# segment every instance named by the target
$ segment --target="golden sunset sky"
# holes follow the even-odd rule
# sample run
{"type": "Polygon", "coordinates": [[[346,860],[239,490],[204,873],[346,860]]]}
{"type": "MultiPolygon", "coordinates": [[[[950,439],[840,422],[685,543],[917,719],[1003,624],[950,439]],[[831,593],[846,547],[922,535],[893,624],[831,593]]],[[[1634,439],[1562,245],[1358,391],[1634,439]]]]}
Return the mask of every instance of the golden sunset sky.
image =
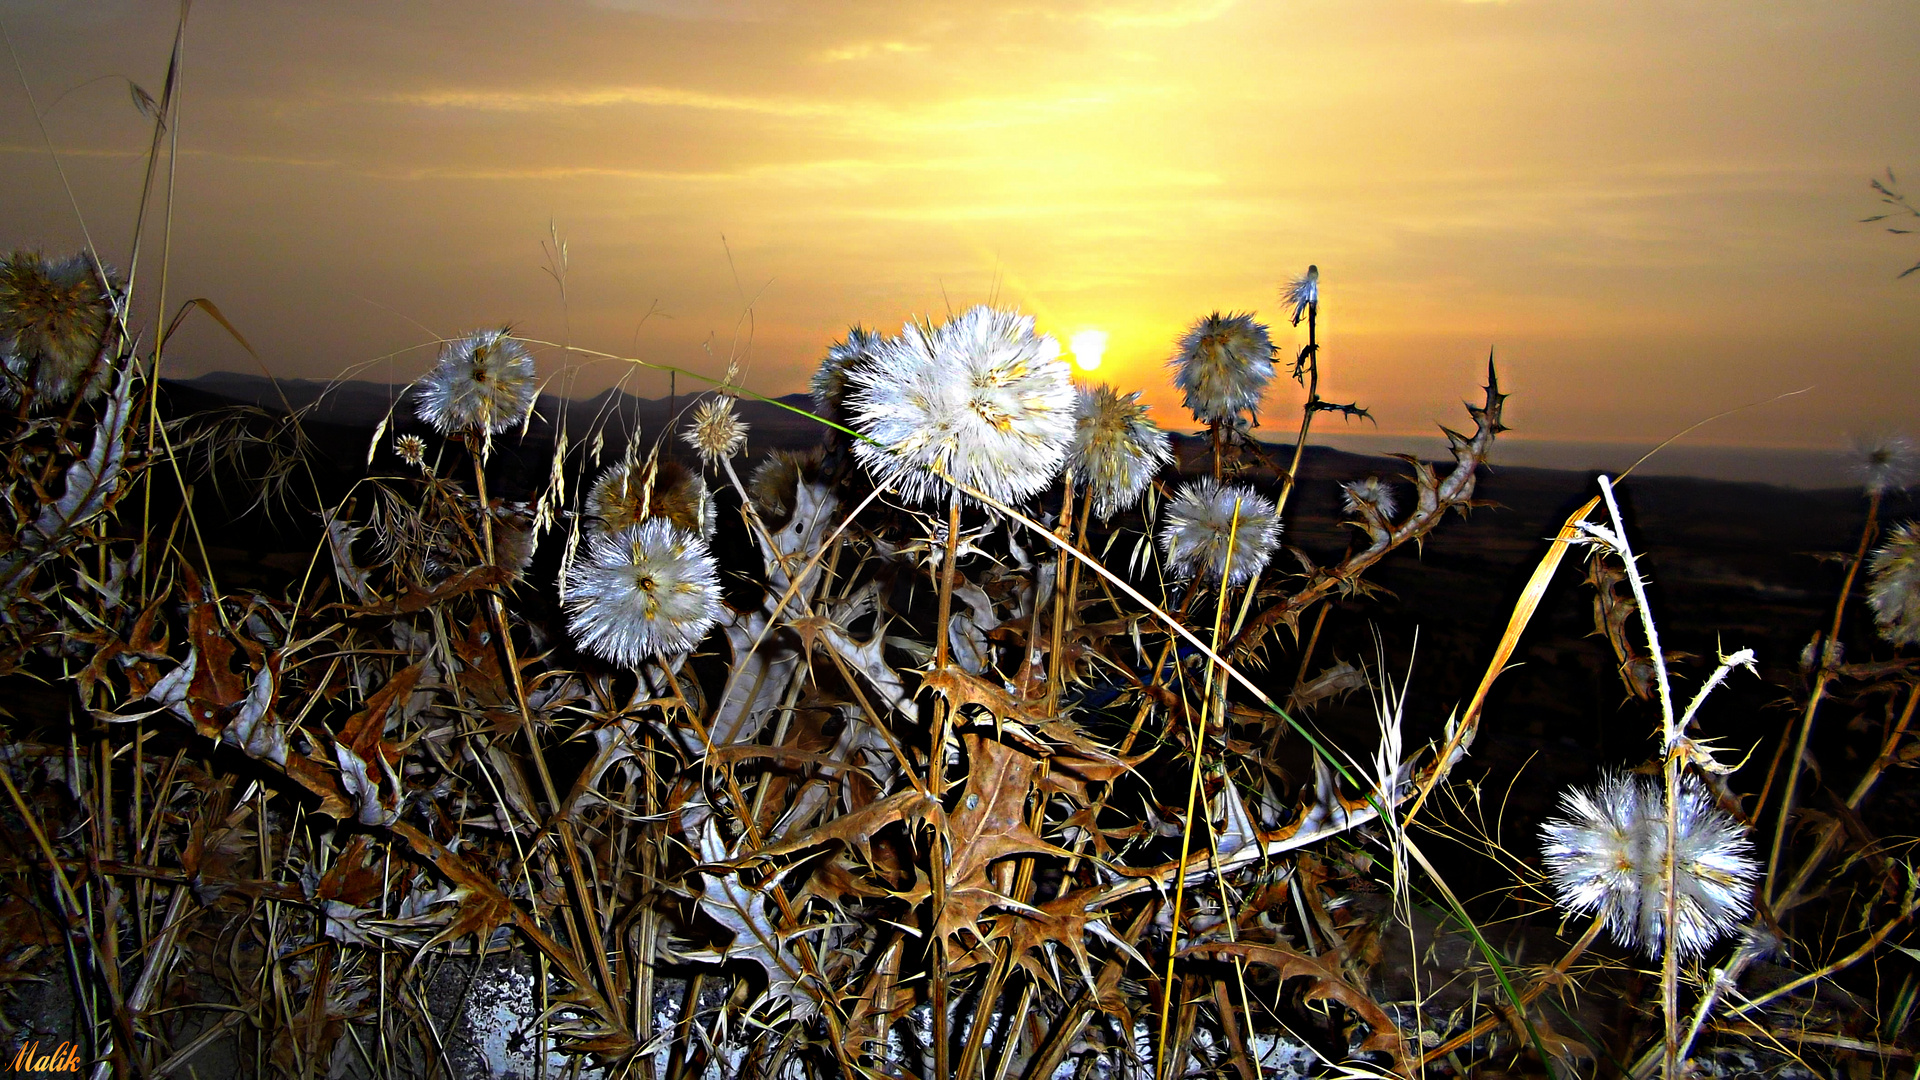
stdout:
{"type": "MultiPolygon", "coordinates": [[[[1810,385],[1812,392],[1720,421],[1695,441],[1762,446],[1836,446],[1855,434],[1920,430],[1920,275],[1895,277],[1920,258],[1920,239],[1859,222],[1879,208],[1867,182],[1889,166],[1920,181],[1920,8],[1909,2],[1613,2],[990,0],[978,3],[619,0],[574,3],[198,2],[188,22],[169,296],[213,298],[281,376],[413,378],[431,362],[433,337],[509,322],[522,334],[713,372],[744,352],[747,384],[768,394],[798,390],[825,346],[856,322],[886,329],[988,300],[1021,306],[1062,339],[1090,327],[1111,335],[1102,378],[1147,392],[1164,424],[1184,422],[1162,367],[1183,327],[1212,310],[1258,310],[1291,352],[1278,287],[1314,262],[1323,270],[1324,393],[1371,406],[1385,434],[1456,424],[1494,348],[1520,438],[1653,440],[1721,410],[1810,385]],[[541,247],[551,227],[568,245],[565,302],[541,247]]],[[[125,261],[148,127],[130,101],[127,79],[159,93],[176,14],[170,2],[4,0],[0,15],[86,223],[109,260],[125,261]]],[[[10,60],[0,86],[0,244],[74,250],[81,229],[10,60]]],[[[168,357],[175,376],[252,365],[222,334],[199,322],[168,357]]],[[[1277,382],[1264,414],[1271,431],[1296,423],[1299,393],[1277,382]]],[[[578,372],[573,392],[595,392],[624,374],[606,363],[578,372]]],[[[646,375],[627,388],[654,395],[665,383],[646,375]]]]}

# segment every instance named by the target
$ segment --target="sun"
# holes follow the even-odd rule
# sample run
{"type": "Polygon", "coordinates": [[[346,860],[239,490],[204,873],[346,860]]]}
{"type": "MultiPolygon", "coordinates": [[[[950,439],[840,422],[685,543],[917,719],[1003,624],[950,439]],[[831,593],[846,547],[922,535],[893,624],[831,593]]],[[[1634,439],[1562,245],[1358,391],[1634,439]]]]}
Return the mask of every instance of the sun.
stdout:
{"type": "Polygon", "coordinates": [[[1097,329],[1087,329],[1076,333],[1072,336],[1070,346],[1075,358],[1076,366],[1083,371],[1090,372],[1099,369],[1108,340],[1108,332],[1097,329]]]}

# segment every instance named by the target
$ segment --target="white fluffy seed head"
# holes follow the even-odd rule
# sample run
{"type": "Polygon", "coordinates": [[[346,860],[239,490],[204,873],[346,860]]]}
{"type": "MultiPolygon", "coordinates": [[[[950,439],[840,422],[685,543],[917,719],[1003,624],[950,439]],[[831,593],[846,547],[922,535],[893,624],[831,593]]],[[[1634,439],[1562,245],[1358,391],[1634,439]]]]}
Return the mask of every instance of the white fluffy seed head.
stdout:
{"type": "Polygon", "coordinates": [[[620,531],[590,535],[583,557],[576,560],[567,576],[564,606],[569,630],[578,648],[623,667],[635,667],[648,656],[690,651],[706,636],[720,615],[720,592],[716,565],[703,540],[658,517],[620,531]]]}
{"type": "Polygon", "coordinates": [[[1170,570],[1177,577],[1219,581],[1224,575],[1231,586],[1247,583],[1269,560],[1282,530],[1274,504],[1248,486],[1223,484],[1209,477],[1185,485],[1164,508],[1160,540],[1170,570]]]}
{"type": "Polygon", "coordinates": [[[693,420],[681,437],[699,453],[703,461],[708,463],[733,457],[745,445],[748,426],[734,411],[730,399],[718,398],[702,403],[696,410],[693,420]]]}
{"type": "Polygon", "coordinates": [[[1675,871],[1676,919],[1672,934],[1667,933],[1664,876],[1667,847],[1664,784],[1659,778],[1615,774],[1604,776],[1594,788],[1569,790],[1562,798],[1562,815],[1543,826],[1543,858],[1561,906],[1579,913],[1603,912],[1608,930],[1619,943],[1657,957],[1669,937],[1682,956],[1698,956],[1735,927],[1751,908],[1751,893],[1760,872],[1746,828],[1717,806],[1696,777],[1684,776],[1678,792],[1675,871]]]}
{"type": "Polygon", "coordinates": [[[1869,566],[1870,577],[1868,596],[1879,631],[1893,645],[1920,645],[1920,523],[1908,521],[1889,529],[1886,542],[1875,552],[1869,566]]]}
{"type": "Polygon", "coordinates": [[[1222,314],[1217,312],[1197,321],[1182,338],[1172,362],[1175,386],[1183,392],[1184,402],[1197,420],[1210,423],[1232,421],[1244,414],[1256,414],[1266,386],[1273,376],[1272,348],[1268,327],[1255,321],[1251,314],[1222,314]]]}
{"type": "Polygon", "coordinates": [[[1364,479],[1342,484],[1343,506],[1347,513],[1364,514],[1366,508],[1372,508],[1383,520],[1391,521],[1397,509],[1396,500],[1391,486],[1373,475],[1364,479]]]}
{"type": "Polygon", "coordinates": [[[893,482],[904,499],[921,500],[948,492],[942,473],[999,501],[1016,502],[1046,487],[1062,467],[1074,431],[1075,391],[1057,340],[1034,333],[1032,317],[981,306],[937,328],[908,325],[900,337],[884,341],[867,360],[848,370],[848,407],[855,427],[869,439],[854,443],[855,454],[880,480],[893,482]]]}
{"type": "Polygon", "coordinates": [[[1856,439],[1854,446],[1854,471],[1868,495],[1883,495],[1910,487],[1920,475],[1920,452],[1910,440],[1903,436],[1894,435],[1868,439],[1856,439]]]}
{"type": "Polygon", "coordinates": [[[1148,407],[1140,402],[1140,392],[1122,394],[1105,384],[1078,390],[1075,431],[1066,462],[1076,482],[1086,486],[1092,494],[1094,511],[1104,520],[1135,504],[1155,475],[1172,461],[1168,435],[1147,417],[1148,407]]]}
{"type": "Polygon", "coordinates": [[[434,369],[422,380],[417,408],[418,416],[444,434],[477,433],[490,435],[506,431],[530,411],[535,397],[535,367],[531,356],[523,345],[502,329],[480,331],[446,343],[434,369]]]}

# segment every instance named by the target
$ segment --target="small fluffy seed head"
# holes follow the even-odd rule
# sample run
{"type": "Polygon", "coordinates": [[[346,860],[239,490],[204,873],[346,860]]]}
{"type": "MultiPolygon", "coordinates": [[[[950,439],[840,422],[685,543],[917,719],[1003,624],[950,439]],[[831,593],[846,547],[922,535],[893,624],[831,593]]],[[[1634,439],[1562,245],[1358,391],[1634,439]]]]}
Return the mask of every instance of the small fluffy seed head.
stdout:
{"type": "Polygon", "coordinates": [[[0,358],[10,375],[9,397],[16,400],[22,387],[31,387],[35,407],[65,406],[77,396],[88,401],[104,390],[109,376],[103,351],[114,303],[91,259],[83,254],[52,261],[37,253],[16,252],[0,260],[0,358]]]}
{"type": "Polygon", "coordinates": [[[1750,897],[1760,872],[1746,828],[1718,807],[1696,777],[1684,776],[1679,789],[1675,869],[1676,921],[1673,933],[1667,934],[1664,874],[1667,847],[1664,784],[1659,778],[1613,774],[1603,777],[1595,788],[1570,790],[1562,797],[1562,815],[1543,826],[1543,857],[1561,906],[1577,913],[1605,912],[1607,927],[1617,942],[1657,957],[1669,936],[1682,956],[1698,956],[1736,926],[1750,909],[1750,897]]]}
{"type": "Polygon", "coordinates": [[[1856,440],[1854,447],[1855,462],[1854,471],[1868,495],[1883,495],[1910,487],[1920,475],[1920,453],[1909,439],[1902,436],[1888,436],[1879,438],[1856,440]]]}
{"type": "Polygon", "coordinates": [[[1105,384],[1079,389],[1074,434],[1066,462],[1076,482],[1086,486],[1092,493],[1094,511],[1104,520],[1135,504],[1155,475],[1172,461],[1168,435],[1147,417],[1148,407],[1140,403],[1140,393],[1122,394],[1105,384]]]}
{"type": "Polygon", "coordinates": [[[1341,484],[1345,512],[1364,515],[1364,508],[1371,507],[1382,519],[1391,521],[1397,509],[1396,500],[1391,486],[1376,477],[1370,476],[1363,480],[1341,484]]]}
{"type": "Polygon", "coordinates": [[[1225,574],[1230,585],[1244,584],[1266,565],[1277,543],[1281,530],[1274,504],[1246,485],[1226,485],[1209,477],[1185,485],[1164,508],[1160,541],[1171,571],[1177,577],[1219,581],[1225,574]]]}
{"type": "Polygon", "coordinates": [[[739,452],[745,444],[748,427],[734,412],[731,399],[717,398],[703,403],[697,408],[692,421],[681,437],[699,453],[703,461],[708,462],[730,458],[739,452]]]}
{"type": "Polygon", "coordinates": [[[651,463],[645,461],[613,465],[603,472],[589,492],[585,508],[587,515],[597,521],[600,532],[615,533],[653,518],[663,518],[683,531],[710,539],[716,529],[716,511],[706,483],[698,473],[669,458],[659,458],[651,463]]]}
{"type": "Polygon", "coordinates": [[[856,324],[850,329],[846,338],[829,346],[826,356],[811,377],[810,390],[817,414],[824,418],[840,423],[846,423],[848,416],[846,399],[849,391],[848,371],[869,360],[884,340],[883,336],[856,324]]]}
{"type": "Polygon", "coordinates": [[[854,443],[855,455],[879,478],[893,481],[904,498],[918,501],[950,490],[940,472],[999,501],[1018,501],[1046,487],[1062,467],[1074,430],[1075,391],[1057,340],[1034,333],[1032,317],[980,306],[935,329],[908,324],[901,337],[883,342],[869,359],[848,370],[848,405],[854,426],[871,440],[854,443]]]}
{"type": "Polygon", "coordinates": [[[1309,310],[1317,311],[1320,275],[1316,265],[1310,265],[1305,275],[1289,282],[1282,292],[1282,302],[1295,306],[1290,322],[1296,327],[1309,310]]]}
{"type": "Polygon", "coordinates": [[[427,449],[425,441],[421,436],[414,434],[407,434],[396,437],[393,447],[396,454],[405,464],[417,468],[423,468],[427,449]]]}
{"type": "Polygon", "coordinates": [[[1217,312],[1196,322],[1182,338],[1172,362],[1175,386],[1184,393],[1184,402],[1197,420],[1210,423],[1235,420],[1242,414],[1256,414],[1265,388],[1273,375],[1272,348],[1268,327],[1255,321],[1251,314],[1222,314],[1217,312]]]}
{"type": "Polygon", "coordinates": [[[1920,645],[1920,523],[1909,521],[1895,526],[1888,532],[1885,544],[1876,551],[1869,565],[1870,578],[1868,598],[1881,634],[1893,645],[1920,645]]]}
{"type": "Polygon", "coordinates": [[[748,484],[749,493],[758,511],[769,521],[784,519],[792,511],[800,482],[817,479],[825,456],[823,448],[817,447],[805,452],[774,450],[757,466],[748,484]]]}
{"type": "Polygon", "coordinates": [[[418,416],[444,434],[477,433],[492,435],[509,429],[530,411],[536,392],[534,362],[524,346],[503,329],[480,331],[445,344],[435,368],[422,380],[417,408],[418,416]]]}
{"type": "Polygon", "coordinates": [[[690,651],[704,638],[721,614],[717,567],[703,540],[658,517],[613,533],[591,535],[583,557],[574,562],[564,585],[568,629],[579,649],[624,667],[634,667],[650,655],[690,651]]]}

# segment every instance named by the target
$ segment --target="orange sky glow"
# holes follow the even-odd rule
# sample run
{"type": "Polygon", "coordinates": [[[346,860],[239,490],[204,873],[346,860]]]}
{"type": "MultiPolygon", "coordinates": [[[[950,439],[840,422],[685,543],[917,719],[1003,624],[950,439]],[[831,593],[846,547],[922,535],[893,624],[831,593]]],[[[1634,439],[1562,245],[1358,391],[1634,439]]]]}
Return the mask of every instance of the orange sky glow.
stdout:
{"type": "MultiPolygon", "coordinates": [[[[520,334],[718,374],[741,356],[747,385],[766,394],[798,391],[824,348],[855,322],[887,329],[989,300],[1022,307],[1063,342],[1088,329],[1109,335],[1097,377],[1147,394],[1163,424],[1189,427],[1162,367],[1183,328],[1211,310],[1259,311],[1289,354],[1303,334],[1286,325],[1277,292],[1311,262],[1322,268],[1323,393],[1371,407],[1384,434],[1460,424],[1493,349],[1519,438],[1654,440],[1722,410],[1811,385],[1811,392],[1718,421],[1695,441],[1760,446],[1836,446],[1859,434],[1920,431],[1920,275],[1895,279],[1920,257],[1920,239],[1859,222],[1879,209],[1867,181],[1889,166],[1920,181],[1920,10],[1901,2],[1748,3],[1401,0],[983,0],[975,3],[608,0],[574,3],[323,3],[199,0],[188,25],[168,297],[211,297],[282,376],[410,379],[428,366],[435,337],[510,322],[520,334]],[[564,274],[542,243],[565,242],[564,274]]],[[[159,92],[176,10],[156,0],[8,0],[0,15],[79,207],[77,218],[11,63],[0,88],[0,244],[74,250],[86,224],[109,261],[126,259],[148,130],[126,81],[159,92]]],[[[664,392],[664,379],[609,361],[567,370],[558,351],[541,355],[556,390],[664,392]]],[[[195,322],[168,348],[175,376],[253,364],[210,323],[195,322]]],[[[1274,435],[1298,422],[1298,388],[1276,382],[1262,417],[1274,435]]]]}

